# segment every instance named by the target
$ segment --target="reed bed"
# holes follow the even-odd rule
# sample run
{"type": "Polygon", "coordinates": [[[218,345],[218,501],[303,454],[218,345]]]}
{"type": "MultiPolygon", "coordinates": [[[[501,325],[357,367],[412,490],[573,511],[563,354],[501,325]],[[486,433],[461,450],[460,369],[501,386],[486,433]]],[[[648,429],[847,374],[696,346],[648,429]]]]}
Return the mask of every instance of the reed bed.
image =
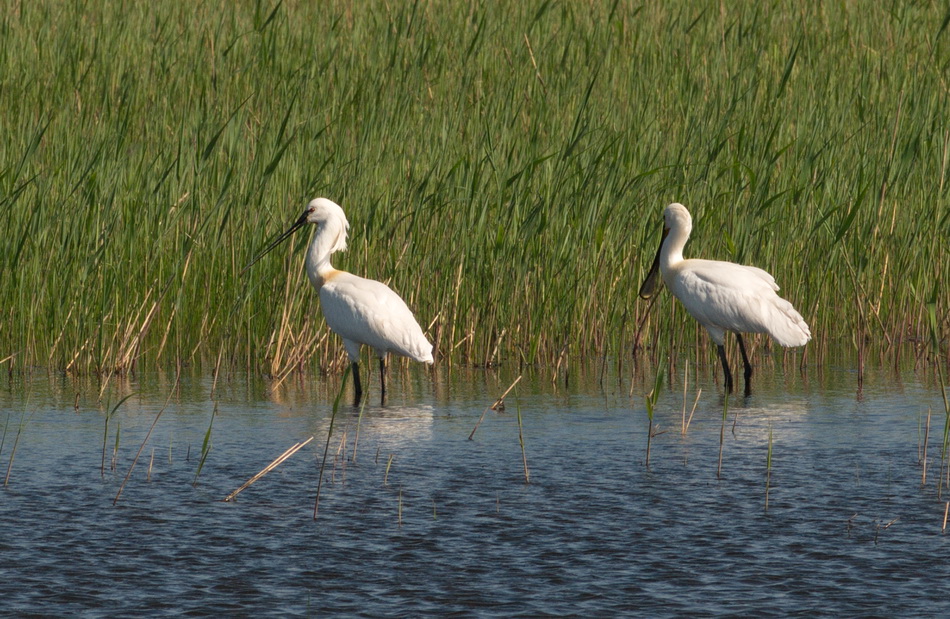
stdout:
{"type": "Polygon", "coordinates": [[[144,365],[258,371],[281,378],[298,369],[341,370],[347,364],[339,340],[328,333],[302,269],[304,236],[240,277],[241,267],[317,195],[342,203],[351,223],[350,251],[336,257],[337,266],[387,282],[407,299],[443,358],[464,365],[558,363],[670,346],[712,360],[708,339],[667,293],[647,313],[635,294],[658,242],[661,209],[675,199],[691,208],[696,226],[687,254],[754,264],[770,271],[812,326],[809,364],[845,349],[865,358],[899,356],[905,342],[926,342],[928,302],[934,302],[941,332],[948,332],[948,295],[936,283],[950,280],[948,10],[942,3],[840,3],[550,2],[243,2],[80,3],[42,0],[13,3],[0,16],[0,134],[0,356],[11,371],[40,366],[108,377],[144,365]]]}

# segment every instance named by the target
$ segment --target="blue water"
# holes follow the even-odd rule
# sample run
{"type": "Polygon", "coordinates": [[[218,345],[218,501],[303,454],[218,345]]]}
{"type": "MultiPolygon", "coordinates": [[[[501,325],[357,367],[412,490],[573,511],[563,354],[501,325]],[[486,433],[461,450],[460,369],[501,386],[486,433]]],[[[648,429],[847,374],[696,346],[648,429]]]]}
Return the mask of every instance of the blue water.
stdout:
{"type": "MultiPolygon", "coordinates": [[[[363,412],[354,454],[359,411],[344,405],[333,424],[317,520],[314,501],[338,379],[298,377],[274,390],[266,381],[222,378],[213,393],[210,377],[185,377],[176,390],[171,376],[147,376],[111,385],[100,404],[95,389],[60,377],[4,378],[0,388],[0,425],[9,419],[0,455],[0,472],[5,476],[17,440],[7,486],[0,491],[0,613],[99,617],[179,613],[253,616],[584,615],[682,616],[687,615],[946,615],[950,607],[950,545],[941,530],[945,501],[936,498],[944,404],[927,373],[879,371],[868,376],[861,391],[850,368],[830,368],[809,377],[772,367],[758,373],[752,398],[732,398],[724,432],[722,474],[717,478],[723,398],[713,376],[700,374],[702,393],[688,431],[682,434],[683,375],[659,397],[649,468],[645,464],[647,420],[642,397],[650,380],[580,373],[565,384],[542,371],[525,376],[500,413],[490,410],[471,440],[467,439],[482,412],[518,376],[510,371],[465,370],[432,374],[394,369],[386,407],[372,401],[363,412]],[[289,447],[313,435],[313,441],[231,502],[221,500],[289,447]],[[919,423],[933,407],[927,486],[921,486],[919,423]],[[124,393],[133,393],[111,419],[103,474],[104,415],[124,393]],[[165,407],[115,506],[116,495],[155,417],[165,407]],[[210,452],[195,483],[201,447],[216,405],[210,452]],[[768,428],[774,437],[769,509],[765,510],[768,428]],[[516,416],[520,408],[530,482],[526,484],[516,416]],[[119,431],[115,471],[109,466],[119,431]]],[[[686,413],[696,395],[691,375],[686,413]]]]}

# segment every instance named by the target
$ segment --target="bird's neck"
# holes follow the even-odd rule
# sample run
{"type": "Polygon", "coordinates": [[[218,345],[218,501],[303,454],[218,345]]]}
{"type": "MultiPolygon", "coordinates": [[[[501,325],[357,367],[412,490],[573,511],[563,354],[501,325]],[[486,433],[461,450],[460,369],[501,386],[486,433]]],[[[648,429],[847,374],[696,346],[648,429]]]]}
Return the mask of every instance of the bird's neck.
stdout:
{"type": "Polygon", "coordinates": [[[667,271],[684,260],[683,255],[683,250],[689,235],[689,231],[677,230],[671,230],[663,242],[663,246],[660,257],[660,265],[661,273],[667,271]]]}
{"type": "Polygon", "coordinates": [[[315,231],[307,252],[306,261],[306,271],[313,286],[319,290],[323,285],[336,271],[331,264],[330,257],[336,251],[345,248],[345,229],[328,226],[321,226],[315,231]]]}

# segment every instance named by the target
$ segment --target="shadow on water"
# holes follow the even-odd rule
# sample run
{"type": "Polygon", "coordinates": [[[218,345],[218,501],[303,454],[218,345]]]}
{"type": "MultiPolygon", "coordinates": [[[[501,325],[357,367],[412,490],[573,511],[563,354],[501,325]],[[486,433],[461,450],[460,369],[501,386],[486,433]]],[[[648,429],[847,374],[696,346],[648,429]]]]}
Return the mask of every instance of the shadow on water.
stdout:
{"type": "Polygon", "coordinates": [[[11,474],[0,496],[0,575],[5,583],[0,609],[6,614],[124,616],[133,612],[308,615],[315,614],[405,615],[459,613],[490,616],[635,613],[657,616],[693,614],[945,614],[949,608],[944,584],[950,575],[950,549],[941,530],[946,496],[937,499],[943,400],[926,377],[905,371],[897,382],[890,371],[867,375],[859,398],[850,368],[828,369],[811,378],[779,369],[757,372],[752,397],[731,397],[724,435],[722,475],[716,478],[723,399],[713,377],[675,375],[658,399],[649,471],[644,465],[647,423],[641,383],[579,372],[567,386],[544,375],[528,375],[508,397],[506,412],[489,412],[472,441],[467,438],[481,413],[516,376],[475,370],[393,372],[386,405],[341,409],[330,444],[318,519],[313,521],[313,504],[336,383],[321,378],[293,381],[272,392],[262,381],[225,381],[215,386],[207,377],[184,378],[148,442],[117,506],[111,503],[151,423],[173,387],[173,380],[156,375],[118,386],[110,401],[135,393],[118,409],[104,438],[105,404],[94,403],[66,379],[13,379],[0,390],[0,423],[7,422],[0,462],[11,474]],[[316,439],[228,504],[221,500],[293,444],[312,436],[316,439]],[[919,461],[921,419],[929,406],[934,410],[928,458],[932,474],[922,488],[919,461]],[[195,486],[195,472],[216,399],[218,408],[211,435],[211,449],[195,486]],[[774,436],[768,512],[764,503],[768,430],[774,436]],[[516,414],[520,408],[531,483],[525,485],[516,414]],[[99,475],[104,442],[117,467],[99,475]],[[696,384],[703,388],[687,433],[681,428],[696,396],[696,384]],[[20,431],[12,466],[13,437],[20,431]]]}

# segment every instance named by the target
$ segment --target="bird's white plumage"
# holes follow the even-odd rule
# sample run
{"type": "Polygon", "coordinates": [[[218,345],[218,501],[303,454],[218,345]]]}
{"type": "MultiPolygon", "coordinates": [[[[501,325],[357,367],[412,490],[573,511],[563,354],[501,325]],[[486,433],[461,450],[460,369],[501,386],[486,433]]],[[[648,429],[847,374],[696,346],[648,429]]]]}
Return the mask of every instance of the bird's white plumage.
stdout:
{"type": "Polygon", "coordinates": [[[334,269],[330,263],[332,253],[345,249],[348,223],[341,207],[326,198],[317,198],[309,203],[306,213],[307,221],[317,225],[308,250],[306,265],[308,277],[320,296],[323,313],[329,327],[342,338],[351,361],[358,362],[360,345],[369,345],[381,359],[389,352],[422,362],[433,363],[432,347],[407,305],[393,290],[383,283],[334,269]]]}
{"type": "Polygon", "coordinates": [[[295,223],[259,254],[245,267],[244,272],[307,223],[316,225],[306,257],[306,272],[312,284],[319,294],[324,315],[330,329],[342,337],[353,370],[355,402],[359,403],[362,392],[359,369],[359,350],[361,345],[371,345],[379,358],[380,371],[381,399],[385,401],[385,359],[388,353],[398,354],[422,362],[433,363],[433,349],[405,302],[385,284],[334,269],[329,260],[334,252],[345,250],[349,224],[341,207],[328,199],[318,198],[311,201],[295,223]]]}
{"type": "Polygon", "coordinates": [[[772,276],[760,268],[735,264],[729,262],[683,258],[682,252],[690,233],[692,224],[690,215],[683,205],[673,202],[664,211],[666,234],[658,254],[659,270],[666,285],[692,316],[705,327],[718,345],[723,345],[726,330],[741,333],[768,333],[780,345],[788,347],[803,346],[811,339],[810,329],[802,317],[790,303],[776,294],[779,288],[772,276]]]}
{"type": "Polygon", "coordinates": [[[360,343],[370,346],[380,358],[391,352],[420,362],[433,363],[432,347],[405,302],[385,284],[344,272],[338,272],[333,278],[328,278],[319,291],[322,309],[328,326],[342,338],[351,361],[358,360],[360,343]]]}

